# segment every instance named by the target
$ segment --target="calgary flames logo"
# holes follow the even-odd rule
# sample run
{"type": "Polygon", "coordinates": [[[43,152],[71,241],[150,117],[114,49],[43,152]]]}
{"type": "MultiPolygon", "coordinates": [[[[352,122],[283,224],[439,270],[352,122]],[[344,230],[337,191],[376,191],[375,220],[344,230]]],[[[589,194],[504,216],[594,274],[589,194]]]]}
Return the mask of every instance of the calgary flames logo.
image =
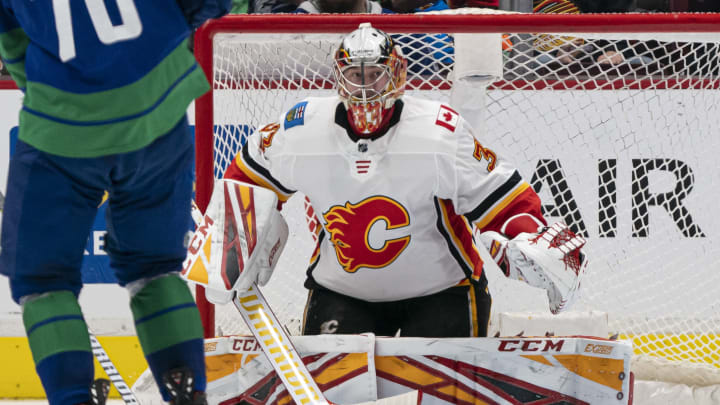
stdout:
{"type": "Polygon", "coordinates": [[[393,239],[386,239],[381,247],[377,249],[370,246],[369,233],[374,224],[379,221],[385,221],[387,231],[408,226],[410,222],[407,210],[399,203],[389,198],[376,196],[368,198],[356,204],[347,203],[343,206],[338,205],[331,208],[323,214],[326,225],[325,227],[331,235],[330,241],[334,245],[338,261],[346,272],[353,273],[360,267],[373,268],[382,268],[393,262],[409,244],[410,235],[393,239]]]}

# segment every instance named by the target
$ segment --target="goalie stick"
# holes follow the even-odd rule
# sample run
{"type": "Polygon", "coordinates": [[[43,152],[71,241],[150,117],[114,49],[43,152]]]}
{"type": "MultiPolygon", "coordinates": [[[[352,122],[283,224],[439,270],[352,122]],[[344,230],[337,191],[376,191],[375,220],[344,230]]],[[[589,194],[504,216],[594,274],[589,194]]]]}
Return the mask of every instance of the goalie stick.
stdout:
{"type": "Polygon", "coordinates": [[[272,366],[296,404],[331,404],[324,397],[288,336],[255,283],[246,292],[236,292],[233,302],[258,343],[267,357],[272,366]]]}
{"type": "MultiPolygon", "coordinates": [[[[236,291],[232,300],[234,304],[278,376],[296,404],[308,404],[327,405],[331,403],[326,400],[289,338],[287,334],[254,282],[250,289],[244,292],[236,291]]],[[[203,220],[204,215],[193,200],[192,205],[192,217],[198,227],[203,220]]]]}
{"type": "Polygon", "coordinates": [[[100,343],[96,336],[88,329],[93,354],[96,358],[101,366],[108,376],[110,380],[120,394],[122,399],[126,405],[130,405],[132,404],[139,405],[139,403],[134,395],[132,391],[118,371],[105,350],[100,343]]]}
{"type": "MultiPolygon", "coordinates": [[[[264,352],[276,373],[296,404],[322,404],[335,405],[326,399],[291,342],[288,335],[272,311],[256,284],[253,284],[250,289],[242,293],[236,292],[233,302],[264,352]]],[[[405,394],[366,403],[359,405],[414,405],[419,404],[420,395],[417,390],[405,394]]]]}

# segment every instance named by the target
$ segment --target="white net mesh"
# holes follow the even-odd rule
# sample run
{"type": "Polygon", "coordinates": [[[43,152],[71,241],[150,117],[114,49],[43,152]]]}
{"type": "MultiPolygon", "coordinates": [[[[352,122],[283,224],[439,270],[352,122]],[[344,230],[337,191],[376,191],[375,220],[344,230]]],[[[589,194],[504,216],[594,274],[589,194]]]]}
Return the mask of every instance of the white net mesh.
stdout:
{"type": "MultiPolygon", "coordinates": [[[[503,41],[504,77],[486,90],[484,117],[467,117],[485,127],[476,135],[497,152],[508,156],[541,196],[548,219],[561,220],[588,239],[589,270],[583,282],[581,299],[576,308],[608,312],[611,332],[634,338],[635,352],[711,373],[695,382],[711,381],[720,368],[720,271],[720,248],[716,240],[720,226],[714,203],[719,189],[717,156],[720,150],[717,131],[720,127],[718,80],[720,42],[714,41],[691,42],[603,38],[595,35],[506,34],[503,41]]],[[[252,129],[277,120],[303,97],[334,94],[330,58],[340,34],[220,34],[214,39],[214,175],[219,178],[252,129]]],[[[291,229],[290,242],[270,283],[263,290],[275,311],[293,335],[298,333],[307,292],[302,286],[314,242],[306,223],[304,197],[294,196],[283,211],[291,229]]],[[[395,34],[410,62],[407,93],[437,100],[449,101],[454,57],[452,34],[395,34]]],[[[494,314],[503,311],[547,311],[545,293],[502,278],[494,267],[488,267],[494,314]]],[[[219,335],[247,333],[231,306],[217,309],[216,328],[219,335]]]]}

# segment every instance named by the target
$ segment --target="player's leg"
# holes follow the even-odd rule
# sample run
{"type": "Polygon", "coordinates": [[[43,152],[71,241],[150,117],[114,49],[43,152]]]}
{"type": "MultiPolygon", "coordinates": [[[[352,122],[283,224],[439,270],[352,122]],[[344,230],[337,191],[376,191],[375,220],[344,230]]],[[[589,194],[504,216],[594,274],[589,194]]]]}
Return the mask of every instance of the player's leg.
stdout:
{"type": "Polygon", "coordinates": [[[380,336],[393,336],[398,328],[388,311],[383,311],[382,305],[377,303],[369,303],[322,288],[310,290],[304,314],[302,335],[335,334],[356,334],[370,332],[380,336]]]}
{"type": "Polygon", "coordinates": [[[405,302],[406,317],[402,324],[401,336],[428,337],[486,337],[490,314],[491,298],[486,286],[466,282],[461,285],[427,296],[410,299],[405,302]]]}
{"type": "MultiPolygon", "coordinates": [[[[203,332],[198,310],[187,285],[177,274],[186,255],[185,237],[189,236],[192,220],[190,214],[194,152],[187,123],[184,118],[175,128],[142,150],[120,155],[115,170],[112,174],[109,206],[107,211],[108,233],[106,237],[106,250],[121,285],[127,286],[131,296],[131,307],[139,340],[150,368],[165,400],[171,400],[171,394],[163,380],[174,381],[174,376],[182,379],[179,384],[190,383],[199,397],[206,387],[203,345],[203,332]]],[[[183,399],[174,398],[175,403],[186,404],[183,399]]]]}
{"type": "Polygon", "coordinates": [[[0,258],[0,271],[9,278],[13,300],[22,305],[23,319],[35,366],[50,404],[72,404],[90,401],[90,387],[94,377],[93,358],[87,329],[77,298],[82,286],[80,271],[83,255],[90,229],[103,194],[102,179],[103,163],[92,159],[71,159],[45,154],[19,140],[10,163],[2,229],[2,254],[0,258]]]}

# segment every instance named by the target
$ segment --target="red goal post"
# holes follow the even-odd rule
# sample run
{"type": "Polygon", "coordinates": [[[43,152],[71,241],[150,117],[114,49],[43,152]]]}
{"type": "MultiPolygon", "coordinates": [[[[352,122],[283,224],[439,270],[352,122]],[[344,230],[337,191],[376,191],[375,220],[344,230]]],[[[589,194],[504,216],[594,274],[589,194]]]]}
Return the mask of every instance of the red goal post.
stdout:
{"type": "MultiPolygon", "coordinates": [[[[694,379],[703,383],[720,382],[720,297],[710,291],[720,289],[720,272],[713,271],[720,260],[720,221],[712,217],[714,199],[720,197],[720,181],[711,178],[720,146],[716,132],[720,126],[720,59],[720,16],[713,14],[610,14],[588,15],[485,14],[413,15],[233,15],[207,23],[195,33],[195,54],[214,90],[195,101],[197,202],[202,210],[207,205],[214,181],[253,128],[276,119],[289,104],[309,95],[332,94],[330,69],[298,67],[304,63],[328,66],[328,54],[341,34],[349,32],[365,21],[396,35],[419,64],[410,67],[408,90],[427,97],[446,100],[453,86],[453,34],[504,34],[503,75],[487,85],[481,133],[490,145],[509,156],[542,197],[547,216],[563,220],[589,239],[591,267],[584,283],[580,309],[608,312],[610,332],[632,339],[637,355],[698,368],[710,375],[694,379]],[[600,62],[616,52],[625,59],[613,65],[600,62]]],[[[496,276],[488,269],[495,311],[546,311],[540,294],[496,276]],[[534,302],[504,302],[522,301],[535,293],[534,302]]],[[[296,268],[280,296],[296,295],[287,310],[302,311],[304,264],[302,253],[287,266],[296,268]]],[[[199,290],[196,296],[208,337],[231,331],[231,326],[216,326],[214,309],[199,290]]],[[[296,208],[297,229],[304,227],[304,210],[301,202],[296,208]]],[[[269,296],[270,304],[286,311],[269,296]]],[[[288,315],[297,324],[297,315],[288,315]]]]}

